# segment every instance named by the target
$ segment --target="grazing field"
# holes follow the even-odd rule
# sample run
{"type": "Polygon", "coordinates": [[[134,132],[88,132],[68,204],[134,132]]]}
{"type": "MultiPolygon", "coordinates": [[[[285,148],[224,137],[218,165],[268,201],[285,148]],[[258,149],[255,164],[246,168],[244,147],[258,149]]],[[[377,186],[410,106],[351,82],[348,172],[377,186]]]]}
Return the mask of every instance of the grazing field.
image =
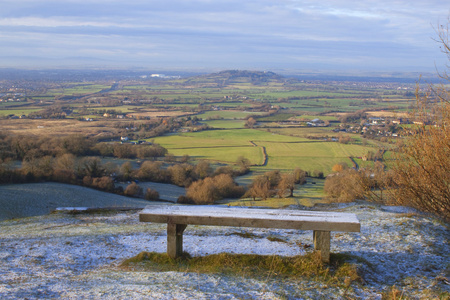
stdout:
{"type": "Polygon", "coordinates": [[[2,116],[6,116],[11,115],[20,116],[24,115],[27,116],[28,114],[36,112],[42,110],[42,108],[32,108],[26,107],[28,108],[11,108],[1,109],[0,112],[0,117],[2,116]]]}
{"type": "Polygon", "coordinates": [[[311,127],[304,126],[300,127],[289,127],[269,128],[272,133],[284,135],[300,137],[315,136],[333,136],[337,134],[332,132],[331,133],[330,128],[326,127],[311,127]]]}
{"type": "Polygon", "coordinates": [[[164,111],[159,110],[155,111],[141,111],[137,112],[133,111],[128,113],[129,116],[137,118],[146,117],[152,118],[161,117],[175,117],[191,115],[192,113],[185,112],[181,111],[164,111]]]}
{"type": "Polygon", "coordinates": [[[245,122],[246,121],[240,120],[210,120],[206,121],[202,121],[201,123],[207,124],[208,126],[212,128],[227,129],[235,129],[244,128],[245,122]]]}
{"type": "MultiPolygon", "coordinates": [[[[193,164],[205,159],[214,164],[235,164],[240,156],[250,160],[252,178],[267,171],[276,170],[288,172],[298,167],[316,176],[329,174],[335,164],[342,163],[353,167],[350,157],[354,158],[360,167],[372,166],[374,162],[363,162],[360,158],[370,151],[389,150],[402,128],[409,126],[399,119],[407,107],[415,103],[414,93],[416,86],[412,84],[368,82],[357,80],[353,82],[340,81],[302,80],[280,76],[271,72],[229,70],[211,74],[187,77],[153,78],[139,75],[116,78],[111,77],[65,80],[43,81],[39,78],[20,87],[14,82],[9,82],[0,95],[0,125],[5,136],[18,136],[25,135],[45,141],[49,137],[62,137],[74,134],[87,137],[95,144],[127,137],[130,144],[145,140],[165,147],[171,155],[166,159],[174,163],[184,161],[182,157],[188,154],[193,164]],[[307,126],[314,119],[324,120],[323,127],[307,126]],[[371,123],[371,115],[384,118],[375,124],[371,123]],[[27,119],[17,119],[23,115],[29,115],[27,119]],[[21,88],[19,93],[11,92],[21,88]]],[[[96,149],[88,155],[99,153],[96,149]]]]}
{"type": "Polygon", "coordinates": [[[262,164],[264,160],[263,150],[251,143],[252,138],[261,131],[241,129],[242,130],[220,130],[206,131],[195,133],[188,133],[177,135],[158,137],[151,140],[168,149],[169,152],[177,156],[188,155],[196,159],[205,159],[222,162],[235,163],[238,157],[243,156],[247,158],[254,164],[262,164]]]}
{"type": "Polygon", "coordinates": [[[46,95],[59,96],[66,96],[79,95],[94,94],[107,89],[111,88],[112,83],[110,84],[98,84],[93,82],[91,83],[84,83],[75,82],[71,83],[64,83],[64,86],[57,87],[55,88],[51,88],[46,91],[46,95]]]}
{"type": "Polygon", "coordinates": [[[247,157],[255,165],[260,165],[256,170],[267,169],[278,169],[284,171],[292,170],[297,167],[309,172],[320,171],[326,174],[330,173],[333,165],[344,162],[352,167],[350,157],[360,157],[374,148],[366,146],[314,140],[310,140],[305,138],[282,135],[260,130],[250,129],[242,129],[238,130],[214,130],[161,137],[152,140],[168,149],[170,153],[179,156],[188,155],[197,159],[205,159],[223,162],[234,163],[239,156],[247,157]],[[264,152],[267,156],[267,164],[263,165],[265,161],[264,152]]]}
{"type": "Polygon", "coordinates": [[[197,115],[198,117],[204,119],[202,120],[206,120],[209,118],[213,118],[234,119],[242,119],[250,115],[259,115],[262,113],[258,112],[250,112],[235,110],[220,110],[218,111],[208,111],[197,115]]]}
{"type": "Polygon", "coordinates": [[[350,156],[361,156],[368,152],[368,147],[356,145],[346,145],[335,142],[307,141],[306,142],[288,143],[261,142],[257,144],[265,147],[268,155],[268,161],[267,168],[285,170],[290,170],[297,167],[310,172],[317,170],[327,174],[331,172],[333,165],[343,162],[351,166],[350,156]]]}
{"type": "Polygon", "coordinates": [[[205,159],[219,162],[232,164],[236,162],[238,158],[242,156],[249,159],[252,164],[256,165],[260,165],[264,163],[264,159],[263,150],[258,147],[246,146],[242,147],[236,146],[234,147],[223,147],[201,148],[191,148],[177,149],[171,150],[168,152],[178,156],[188,155],[192,158],[197,159],[205,159]]]}

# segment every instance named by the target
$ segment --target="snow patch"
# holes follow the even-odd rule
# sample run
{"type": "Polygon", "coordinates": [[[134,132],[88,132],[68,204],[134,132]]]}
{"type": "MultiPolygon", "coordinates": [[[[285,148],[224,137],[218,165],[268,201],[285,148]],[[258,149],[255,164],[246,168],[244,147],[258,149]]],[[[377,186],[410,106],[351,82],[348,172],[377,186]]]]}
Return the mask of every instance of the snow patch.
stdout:
{"type": "MultiPolygon", "coordinates": [[[[178,272],[126,272],[117,267],[122,261],[144,251],[166,252],[166,224],[142,223],[138,221],[138,212],[122,212],[115,214],[84,214],[70,215],[62,213],[0,222],[0,299],[78,298],[101,299],[131,298],[140,299],[274,299],[342,298],[381,299],[381,293],[394,285],[410,298],[431,298],[445,292],[450,293],[450,286],[443,281],[448,275],[448,266],[450,249],[448,228],[436,220],[416,214],[405,214],[403,210],[379,208],[373,205],[355,204],[337,210],[356,214],[361,223],[361,233],[332,233],[331,251],[348,255],[361,271],[365,280],[365,284],[353,283],[350,289],[303,278],[286,279],[273,275],[268,278],[258,279],[219,275],[178,272]]],[[[312,252],[312,231],[208,226],[188,226],[184,234],[184,249],[195,257],[223,252],[289,256],[312,252]],[[274,242],[267,239],[274,236],[285,242],[274,242]]]]}

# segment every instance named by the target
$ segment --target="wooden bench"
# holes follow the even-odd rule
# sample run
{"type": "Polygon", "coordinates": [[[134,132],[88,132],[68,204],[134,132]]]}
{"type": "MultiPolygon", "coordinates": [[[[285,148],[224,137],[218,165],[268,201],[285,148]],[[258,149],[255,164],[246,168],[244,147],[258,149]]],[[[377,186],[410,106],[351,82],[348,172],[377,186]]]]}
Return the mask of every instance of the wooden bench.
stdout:
{"type": "Polygon", "coordinates": [[[175,258],[181,255],[183,251],[183,233],[188,225],[206,225],[263,228],[291,229],[304,230],[313,230],[314,247],[316,251],[320,251],[322,261],[328,263],[330,256],[330,231],[351,232],[360,232],[360,224],[355,214],[349,213],[293,210],[250,208],[234,208],[217,206],[161,205],[151,205],[142,210],[139,215],[139,221],[144,222],[167,223],[167,253],[171,258],[175,258]]]}

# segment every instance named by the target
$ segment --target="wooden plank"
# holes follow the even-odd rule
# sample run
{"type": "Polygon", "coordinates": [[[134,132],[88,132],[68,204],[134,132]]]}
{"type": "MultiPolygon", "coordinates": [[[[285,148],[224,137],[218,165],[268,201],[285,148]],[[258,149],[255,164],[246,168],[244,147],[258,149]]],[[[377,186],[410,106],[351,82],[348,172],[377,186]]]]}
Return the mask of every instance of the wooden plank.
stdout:
{"type": "Polygon", "coordinates": [[[184,206],[172,205],[156,206],[152,205],[145,208],[139,215],[140,221],[145,222],[167,223],[171,222],[179,224],[225,226],[267,228],[291,229],[306,230],[333,231],[354,232],[360,232],[360,224],[355,214],[344,213],[291,210],[261,209],[243,208],[233,208],[213,206],[184,206]]]}

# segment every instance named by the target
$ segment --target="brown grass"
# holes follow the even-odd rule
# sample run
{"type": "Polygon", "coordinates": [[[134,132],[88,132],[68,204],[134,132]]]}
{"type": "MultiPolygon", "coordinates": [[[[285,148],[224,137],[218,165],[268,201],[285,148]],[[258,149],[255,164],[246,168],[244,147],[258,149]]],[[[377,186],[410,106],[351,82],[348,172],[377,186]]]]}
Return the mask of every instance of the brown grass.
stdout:
{"type": "Polygon", "coordinates": [[[404,112],[402,113],[390,111],[368,111],[367,114],[374,117],[391,117],[404,118],[408,116],[408,114],[404,112]]]}
{"type": "Polygon", "coordinates": [[[129,120],[106,120],[90,122],[85,122],[72,119],[54,120],[40,120],[22,119],[12,120],[9,119],[5,120],[0,120],[0,126],[5,134],[7,132],[16,135],[30,135],[39,137],[46,136],[64,136],[76,134],[80,134],[94,136],[113,134],[118,134],[119,130],[114,126],[120,122],[129,122],[129,120]]]}
{"type": "Polygon", "coordinates": [[[167,254],[163,254],[152,252],[142,252],[136,256],[126,260],[122,263],[121,267],[129,270],[148,271],[173,271],[188,272],[211,273],[220,273],[229,275],[258,277],[277,276],[295,278],[307,278],[347,287],[353,282],[360,282],[361,279],[355,266],[343,261],[341,257],[336,259],[332,256],[332,267],[323,264],[319,253],[313,252],[307,254],[303,256],[286,257],[273,255],[269,256],[248,254],[233,254],[223,253],[210,255],[199,257],[191,257],[186,253],[181,257],[174,260],[169,258],[167,254]]]}

